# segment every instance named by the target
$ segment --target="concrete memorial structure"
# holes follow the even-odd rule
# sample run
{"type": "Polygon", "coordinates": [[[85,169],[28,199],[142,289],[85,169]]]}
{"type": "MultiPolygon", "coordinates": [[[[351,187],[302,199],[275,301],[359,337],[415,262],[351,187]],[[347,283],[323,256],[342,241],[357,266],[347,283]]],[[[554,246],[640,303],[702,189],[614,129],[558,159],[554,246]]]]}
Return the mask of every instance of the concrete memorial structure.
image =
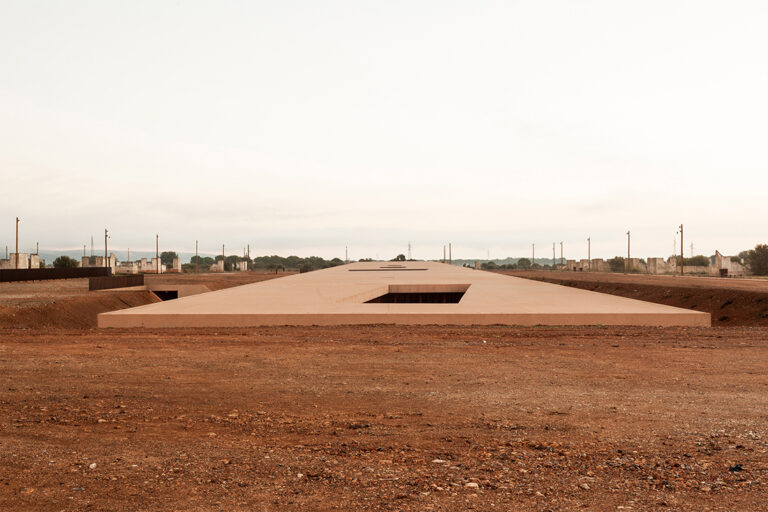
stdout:
{"type": "Polygon", "coordinates": [[[592,325],[711,326],[710,314],[519,278],[432,262],[367,262],[346,265],[108,313],[98,315],[98,327],[229,327],[271,325],[416,324],[477,325],[505,324],[516,325],[592,325]]]}

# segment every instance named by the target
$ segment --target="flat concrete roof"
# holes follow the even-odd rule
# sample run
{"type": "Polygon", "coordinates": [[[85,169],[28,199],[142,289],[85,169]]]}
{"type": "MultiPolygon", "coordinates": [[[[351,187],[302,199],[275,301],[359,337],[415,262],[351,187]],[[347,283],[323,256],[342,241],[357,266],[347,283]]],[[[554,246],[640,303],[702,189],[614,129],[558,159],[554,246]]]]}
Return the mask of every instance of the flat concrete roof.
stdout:
{"type": "Polygon", "coordinates": [[[473,325],[632,325],[655,326],[711,326],[710,314],[695,311],[450,265],[432,262],[363,262],[280,278],[98,315],[98,327],[230,327],[276,325],[416,324],[473,325]],[[430,293],[465,292],[458,303],[365,303],[388,293],[430,293]]]}

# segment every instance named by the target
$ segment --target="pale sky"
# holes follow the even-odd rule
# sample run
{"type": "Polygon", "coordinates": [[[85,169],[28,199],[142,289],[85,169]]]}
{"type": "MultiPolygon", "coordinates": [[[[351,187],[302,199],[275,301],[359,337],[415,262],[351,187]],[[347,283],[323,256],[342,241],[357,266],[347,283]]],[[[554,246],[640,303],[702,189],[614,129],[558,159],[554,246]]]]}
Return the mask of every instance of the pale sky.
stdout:
{"type": "Polygon", "coordinates": [[[112,248],[153,249],[155,232],[161,235],[161,250],[193,251],[196,238],[204,251],[217,252],[223,243],[236,254],[249,242],[252,254],[343,256],[348,244],[351,258],[396,256],[412,242],[414,258],[438,258],[444,243],[452,242],[454,258],[529,256],[534,241],[539,256],[550,257],[552,242],[564,241],[566,258],[586,258],[586,237],[591,236],[593,258],[626,254],[626,231],[631,229],[633,256],[669,256],[681,221],[696,253],[734,253],[768,241],[768,64],[768,3],[757,1],[415,1],[62,1],[0,1],[0,245],[14,246],[14,217],[21,217],[21,248],[75,249],[110,232],[112,248]]]}

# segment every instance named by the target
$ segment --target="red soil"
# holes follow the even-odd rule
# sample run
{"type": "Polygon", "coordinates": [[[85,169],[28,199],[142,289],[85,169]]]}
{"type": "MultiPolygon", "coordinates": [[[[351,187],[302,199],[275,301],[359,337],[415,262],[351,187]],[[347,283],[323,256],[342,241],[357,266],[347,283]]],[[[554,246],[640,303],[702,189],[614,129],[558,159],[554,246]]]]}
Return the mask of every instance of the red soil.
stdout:
{"type": "Polygon", "coordinates": [[[588,273],[537,271],[500,271],[499,273],[554,283],[602,293],[606,293],[615,295],[710,313],[713,325],[732,326],[768,326],[768,280],[728,279],[670,276],[628,275],[605,273],[588,273]]]}

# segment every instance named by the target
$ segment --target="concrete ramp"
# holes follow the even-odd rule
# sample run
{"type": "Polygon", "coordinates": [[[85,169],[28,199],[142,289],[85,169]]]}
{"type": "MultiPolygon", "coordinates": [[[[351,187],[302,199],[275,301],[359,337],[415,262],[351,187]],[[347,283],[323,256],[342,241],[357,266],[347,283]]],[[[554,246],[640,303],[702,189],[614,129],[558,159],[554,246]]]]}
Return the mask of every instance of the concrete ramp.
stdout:
{"type": "Polygon", "coordinates": [[[631,325],[654,326],[711,326],[710,314],[471,269],[433,262],[366,262],[346,265],[177,299],[98,315],[98,327],[230,327],[276,325],[419,324],[465,325],[631,325]]]}

